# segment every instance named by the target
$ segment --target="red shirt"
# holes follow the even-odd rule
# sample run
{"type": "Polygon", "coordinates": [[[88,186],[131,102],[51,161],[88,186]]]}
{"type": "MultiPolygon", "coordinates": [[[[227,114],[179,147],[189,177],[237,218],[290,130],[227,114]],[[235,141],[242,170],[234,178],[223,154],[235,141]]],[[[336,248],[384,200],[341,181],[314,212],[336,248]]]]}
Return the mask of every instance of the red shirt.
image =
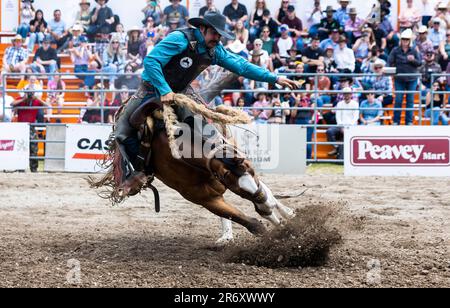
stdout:
{"type": "MultiPolygon", "coordinates": [[[[18,122],[27,123],[35,123],[37,118],[37,115],[39,111],[39,109],[19,109],[17,110],[18,116],[18,122]]],[[[28,100],[17,105],[15,106],[18,107],[38,107],[43,106],[41,102],[40,101],[35,99],[36,100],[28,101],[28,100]]]]}
{"type": "Polygon", "coordinates": [[[302,25],[302,21],[297,17],[291,20],[287,15],[282,21],[282,24],[285,24],[289,26],[289,28],[294,29],[300,31],[304,30],[303,29],[302,25]]]}

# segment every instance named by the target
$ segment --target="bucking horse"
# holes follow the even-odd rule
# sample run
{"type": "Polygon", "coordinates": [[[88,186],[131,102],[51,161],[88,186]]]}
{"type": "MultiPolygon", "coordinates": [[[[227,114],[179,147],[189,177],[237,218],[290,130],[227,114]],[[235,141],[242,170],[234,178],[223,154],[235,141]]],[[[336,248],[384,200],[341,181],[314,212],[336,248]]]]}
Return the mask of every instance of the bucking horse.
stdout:
{"type": "MultiPolygon", "coordinates": [[[[253,203],[258,214],[275,225],[279,225],[284,221],[293,217],[295,212],[275,198],[271,190],[257,175],[251,163],[237,147],[224,125],[231,117],[238,118],[234,123],[248,123],[250,118],[239,111],[221,107],[214,110],[205,107],[228,83],[223,81],[237,78],[234,75],[220,76],[221,83],[211,82],[203,91],[197,92],[187,90],[184,94],[176,94],[174,104],[175,112],[170,106],[162,105],[159,100],[153,99],[143,103],[129,118],[129,124],[139,131],[141,146],[149,148],[148,154],[145,160],[148,181],[142,185],[141,189],[151,188],[155,194],[155,201],[159,209],[159,195],[152,182],[155,177],[169,187],[180,193],[182,197],[191,202],[202,206],[222,218],[222,235],[216,244],[223,244],[233,240],[232,221],[242,225],[255,235],[263,235],[267,229],[259,219],[248,216],[224,199],[224,194],[228,190],[253,203]],[[178,125],[176,112],[178,108],[190,109],[194,113],[201,114],[202,122],[223,120],[217,127],[214,138],[201,137],[203,141],[200,145],[196,144],[193,137],[189,152],[193,155],[177,155],[173,139],[178,125]],[[194,152],[200,147],[201,158],[195,158],[194,152]],[[205,142],[210,142],[212,146],[205,153],[205,142]]],[[[122,176],[120,166],[122,152],[118,142],[114,141],[114,126],[113,128],[111,147],[107,160],[104,165],[109,171],[100,179],[91,179],[90,183],[93,188],[109,187],[107,197],[115,203],[120,203],[128,196],[120,186],[119,180],[122,176]]],[[[194,124],[189,124],[193,136],[198,135],[199,131],[194,124]]],[[[116,114],[116,121],[123,113],[123,107],[116,114]]]]}

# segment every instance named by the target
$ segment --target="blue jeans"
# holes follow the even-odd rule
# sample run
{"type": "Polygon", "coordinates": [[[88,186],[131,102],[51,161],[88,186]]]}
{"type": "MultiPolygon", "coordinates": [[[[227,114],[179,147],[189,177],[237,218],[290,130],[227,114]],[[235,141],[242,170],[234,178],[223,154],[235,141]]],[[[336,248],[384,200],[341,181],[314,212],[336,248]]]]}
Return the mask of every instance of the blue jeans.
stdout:
{"type": "Polygon", "coordinates": [[[118,66],[114,64],[109,64],[111,65],[105,66],[102,69],[103,74],[104,73],[111,73],[108,76],[110,84],[114,84],[115,79],[117,78],[117,74],[123,73],[123,68],[121,68],[118,66]]]}
{"type": "MultiPolygon", "coordinates": [[[[410,81],[402,81],[395,79],[395,90],[400,92],[396,92],[395,103],[395,108],[402,108],[403,100],[405,93],[401,91],[415,91],[417,87],[417,79],[410,81]]],[[[406,108],[414,108],[414,93],[407,93],[406,96],[406,108]]],[[[406,119],[405,121],[406,125],[413,125],[413,115],[415,113],[411,110],[406,111],[406,119]]],[[[393,123],[399,125],[400,123],[402,110],[394,110],[394,118],[393,123]]]]}
{"type": "Polygon", "coordinates": [[[17,30],[17,34],[20,34],[24,40],[25,39],[26,39],[30,30],[30,25],[25,23],[21,23],[23,24],[20,24],[17,30]]]}
{"type": "MultiPolygon", "coordinates": [[[[82,75],[76,75],[77,78],[83,81],[84,85],[90,88],[94,86],[95,82],[95,76],[93,75],[85,76],[87,75],[80,76],[82,75]]],[[[74,73],[93,73],[96,71],[89,71],[88,69],[88,65],[75,65],[74,69],[74,73]]]]}
{"type": "Polygon", "coordinates": [[[40,44],[43,42],[45,35],[41,32],[37,32],[39,33],[32,32],[34,33],[30,33],[29,39],[28,46],[29,51],[32,52],[36,43],[40,44]]]}
{"type": "MultiPolygon", "coordinates": [[[[312,124],[308,122],[310,122],[310,118],[298,118],[295,120],[295,124],[299,125],[303,125],[312,124]]],[[[312,127],[307,127],[307,142],[311,142],[312,141],[312,137],[314,132],[314,128],[312,127]]],[[[312,144],[307,144],[307,159],[311,159],[312,157],[312,144]]]]}
{"type": "MultiPolygon", "coordinates": [[[[317,100],[313,98],[311,100],[316,102],[316,104],[318,108],[322,108],[324,104],[331,104],[331,96],[327,95],[320,95],[317,99],[317,100]]],[[[318,112],[322,112],[324,110],[321,110],[318,112]]]]}
{"type": "MultiPolygon", "coordinates": [[[[46,73],[54,73],[57,71],[58,67],[56,63],[53,63],[49,65],[44,65],[44,70],[45,68],[46,73]]],[[[37,64],[34,63],[30,66],[34,74],[35,73],[41,73],[40,68],[37,64]]],[[[54,79],[54,76],[48,76],[49,81],[50,80],[54,79]]]]}
{"type": "Polygon", "coordinates": [[[439,120],[441,120],[443,126],[444,125],[448,125],[449,123],[449,119],[446,114],[441,114],[440,108],[438,107],[436,107],[432,109],[431,108],[426,110],[425,113],[425,117],[430,118],[433,113],[433,117],[431,125],[439,125],[439,120]]]}

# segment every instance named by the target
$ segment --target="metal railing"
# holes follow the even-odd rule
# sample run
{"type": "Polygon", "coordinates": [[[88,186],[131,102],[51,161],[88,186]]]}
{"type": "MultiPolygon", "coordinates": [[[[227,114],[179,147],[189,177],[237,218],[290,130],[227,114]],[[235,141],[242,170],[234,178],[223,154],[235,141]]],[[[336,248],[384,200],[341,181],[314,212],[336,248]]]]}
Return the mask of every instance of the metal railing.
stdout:
{"type": "MultiPolygon", "coordinates": [[[[360,110],[379,110],[379,108],[374,108],[340,109],[330,106],[319,107],[315,104],[311,107],[291,107],[287,108],[279,107],[244,107],[248,110],[283,110],[311,111],[313,123],[301,125],[305,127],[313,129],[313,136],[312,140],[307,142],[308,145],[313,147],[312,152],[312,158],[307,160],[310,162],[337,162],[341,163],[343,159],[328,159],[318,158],[319,146],[328,145],[338,146],[343,144],[343,142],[319,142],[319,129],[323,129],[333,127],[343,127],[342,125],[334,124],[319,124],[317,120],[319,115],[325,111],[332,112],[343,110],[347,111],[360,110]]],[[[7,89],[7,77],[30,75],[37,75],[34,73],[25,74],[17,73],[5,74],[2,76],[2,94],[4,103],[7,93],[27,93],[31,92],[54,93],[83,93],[88,92],[101,94],[100,106],[79,106],[61,107],[57,106],[45,107],[17,107],[14,109],[60,109],[58,110],[71,109],[100,110],[101,116],[101,122],[105,123],[105,111],[112,110],[117,110],[119,106],[105,106],[105,97],[107,93],[119,93],[124,91],[120,89],[116,90],[102,89],[93,90],[89,89],[65,90],[25,90],[7,89]]],[[[318,86],[320,76],[326,76],[347,77],[358,78],[376,75],[372,74],[353,74],[329,73],[327,74],[301,74],[301,76],[308,77],[314,81],[313,87],[309,90],[266,90],[261,89],[237,90],[233,89],[221,91],[224,93],[256,93],[261,92],[269,94],[298,93],[305,93],[313,96],[317,99],[321,95],[343,94],[342,90],[319,90],[318,86]]],[[[422,125],[424,120],[423,107],[422,102],[424,98],[420,89],[412,91],[394,91],[387,93],[394,97],[398,93],[419,95],[419,104],[411,108],[396,107],[382,108],[383,113],[387,111],[401,112],[405,111],[418,112],[418,124],[422,125]]],[[[112,74],[100,73],[56,73],[54,74],[40,74],[40,76],[52,76],[56,75],[63,76],[95,76],[100,79],[100,83],[103,85],[106,77],[112,74]]],[[[372,91],[353,89],[353,94],[365,94],[369,93],[386,94],[386,91],[372,91]]],[[[399,74],[394,76],[390,75],[385,75],[390,78],[403,76],[414,77],[420,80],[421,74],[399,74]]],[[[54,140],[50,141],[35,139],[30,142],[37,143],[63,143],[63,140],[54,140]]],[[[431,86],[431,103],[433,103],[433,94],[449,94],[449,91],[433,91],[431,86]]],[[[41,126],[66,125],[55,123],[33,123],[32,126],[41,126]]],[[[432,74],[432,85],[436,77],[445,77],[450,76],[450,74],[432,74]]],[[[63,159],[65,158],[45,157],[32,157],[32,159],[63,159]]],[[[139,76],[136,74],[114,74],[116,78],[122,75],[126,75],[139,76]]],[[[431,112],[431,123],[433,123],[435,113],[431,112]]],[[[441,111],[445,112],[450,111],[450,108],[442,108],[441,111]]],[[[296,76],[300,75],[292,73],[281,75],[296,76]]],[[[3,115],[8,107],[3,104],[3,115]]],[[[134,90],[130,89],[127,91],[131,94],[134,90]]]]}

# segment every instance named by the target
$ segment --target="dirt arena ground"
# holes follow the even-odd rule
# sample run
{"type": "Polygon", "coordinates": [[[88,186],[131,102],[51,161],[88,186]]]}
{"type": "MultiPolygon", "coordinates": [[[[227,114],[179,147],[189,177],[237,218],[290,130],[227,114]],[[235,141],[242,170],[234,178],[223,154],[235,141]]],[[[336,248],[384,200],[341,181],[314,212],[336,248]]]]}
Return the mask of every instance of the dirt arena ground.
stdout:
{"type": "MultiPolygon", "coordinates": [[[[225,262],[224,257],[227,251],[214,249],[214,242],[220,236],[219,219],[200,207],[183,201],[179,195],[158,183],[162,199],[162,211],[158,215],[153,211],[152,196],[149,192],[129,200],[121,206],[113,208],[89,189],[82,174],[38,174],[20,173],[0,173],[0,287],[413,287],[450,287],[450,179],[427,178],[345,178],[342,174],[312,168],[308,175],[299,177],[283,176],[262,176],[275,192],[281,194],[309,189],[301,198],[286,200],[286,204],[298,209],[310,204],[346,207],[343,213],[352,223],[342,229],[343,243],[331,250],[329,263],[319,268],[293,268],[271,269],[225,262]]],[[[242,227],[235,226],[236,246],[252,238],[242,227]]],[[[250,204],[231,195],[228,199],[248,213],[255,214],[250,204]]]]}

